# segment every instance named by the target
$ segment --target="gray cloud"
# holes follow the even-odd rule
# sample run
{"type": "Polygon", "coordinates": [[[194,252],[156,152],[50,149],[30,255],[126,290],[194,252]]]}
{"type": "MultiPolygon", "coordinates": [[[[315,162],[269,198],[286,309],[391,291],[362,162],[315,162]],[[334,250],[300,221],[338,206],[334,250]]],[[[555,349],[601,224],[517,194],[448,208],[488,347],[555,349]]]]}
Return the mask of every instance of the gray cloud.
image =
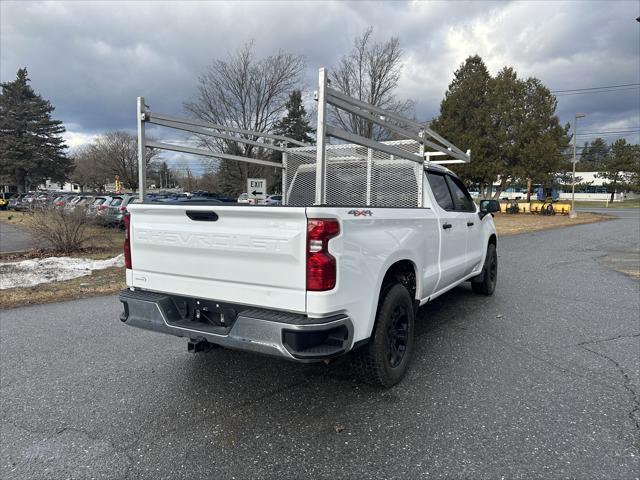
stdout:
{"type": "MultiPolygon", "coordinates": [[[[354,37],[369,25],[374,25],[378,39],[398,35],[406,53],[406,63],[399,95],[417,100],[417,117],[426,120],[437,114],[440,102],[454,71],[468,55],[481,54],[493,74],[505,65],[513,65],[521,76],[538,76],[551,90],[640,82],[640,25],[634,20],[640,13],[640,5],[636,1],[567,3],[555,2],[371,2],[338,3],[306,2],[197,3],[177,2],[104,2],[36,3],[3,1],[0,5],[0,79],[12,80],[18,67],[28,66],[33,87],[56,105],[56,114],[80,142],[109,129],[134,129],[135,96],[143,94],[155,110],[182,115],[182,102],[194,95],[198,75],[215,58],[222,58],[250,39],[255,39],[258,55],[267,55],[281,49],[306,56],[307,65],[306,88],[312,91],[318,66],[330,66],[351,48],[354,37]]],[[[640,89],[619,92],[559,97],[558,115],[565,123],[575,110],[589,113],[580,126],[591,131],[640,127],[640,89]]],[[[638,142],[638,134],[626,136],[631,141],[638,142]]]]}

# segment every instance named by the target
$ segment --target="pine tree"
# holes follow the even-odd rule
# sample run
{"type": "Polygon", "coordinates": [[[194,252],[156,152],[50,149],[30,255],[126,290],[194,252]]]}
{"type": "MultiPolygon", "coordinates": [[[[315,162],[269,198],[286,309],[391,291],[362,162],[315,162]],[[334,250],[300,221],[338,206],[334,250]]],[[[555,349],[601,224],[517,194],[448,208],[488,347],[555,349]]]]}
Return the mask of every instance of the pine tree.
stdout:
{"type": "Polygon", "coordinates": [[[315,132],[310,126],[306,111],[302,102],[301,90],[294,90],[290,95],[286,105],[287,111],[287,115],[274,125],[274,132],[279,135],[283,135],[296,140],[309,143],[313,142],[313,138],[309,135],[315,132]]]}
{"type": "Polygon", "coordinates": [[[2,92],[0,96],[0,168],[4,182],[16,184],[20,190],[42,183],[48,178],[56,182],[65,182],[73,168],[73,161],[65,155],[66,146],[62,137],[65,129],[61,121],[52,119],[53,106],[34,91],[29,84],[27,68],[18,69],[16,81],[2,83],[2,92]]]}
{"type": "Polygon", "coordinates": [[[536,78],[519,79],[513,68],[505,67],[493,79],[481,58],[476,55],[467,59],[456,72],[441,104],[440,115],[432,124],[433,129],[462,149],[471,149],[471,160],[470,164],[453,167],[459,175],[469,182],[479,183],[481,196],[489,196],[482,190],[485,183],[491,185],[496,178],[500,177],[500,185],[493,195],[496,199],[509,182],[513,182],[550,181],[561,166],[560,152],[568,145],[567,126],[562,127],[555,113],[557,101],[546,87],[536,78]]]}
{"type": "MultiPolygon", "coordinates": [[[[308,143],[313,143],[313,138],[309,135],[314,133],[314,129],[310,126],[306,110],[302,101],[302,95],[300,89],[292,91],[286,104],[287,115],[274,124],[274,133],[278,135],[282,135],[292,139],[308,143]]],[[[282,171],[278,168],[269,176],[268,180],[274,191],[279,191],[282,184],[282,171]]],[[[272,161],[282,162],[282,153],[274,150],[270,156],[272,161]]],[[[288,147],[295,146],[289,142],[288,147]]]]}
{"type": "Polygon", "coordinates": [[[491,184],[498,173],[498,168],[496,155],[495,132],[491,119],[492,79],[484,62],[480,56],[476,55],[467,58],[454,74],[454,79],[450,84],[444,98],[441,103],[439,117],[430,124],[432,128],[459,147],[465,149],[470,149],[472,161],[466,165],[456,166],[455,171],[467,181],[480,184],[480,192],[484,197],[484,184],[491,184]]]}
{"type": "Polygon", "coordinates": [[[640,168],[640,157],[637,145],[628,144],[624,138],[616,140],[611,147],[610,151],[601,167],[602,167],[599,177],[609,180],[607,187],[610,192],[610,201],[613,202],[615,193],[619,190],[623,190],[627,188],[634,188],[640,168]]]}
{"type": "Polygon", "coordinates": [[[585,171],[598,171],[599,169],[605,161],[610,151],[610,147],[603,138],[595,138],[590,144],[586,142],[584,147],[580,156],[581,168],[585,171]]]}
{"type": "MultiPolygon", "coordinates": [[[[501,145],[501,150],[509,150],[508,167],[501,174],[502,178],[508,177],[514,181],[529,179],[536,183],[548,185],[553,183],[557,174],[562,168],[564,162],[560,152],[569,145],[568,126],[562,127],[558,118],[555,113],[557,106],[557,100],[539,79],[531,77],[525,80],[521,80],[514,78],[516,85],[521,85],[520,94],[517,98],[513,107],[517,114],[513,122],[507,128],[509,134],[505,136],[506,144],[501,145]]],[[[531,199],[529,190],[527,200],[531,199]]],[[[504,188],[504,182],[500,187],[504,188]]]]}

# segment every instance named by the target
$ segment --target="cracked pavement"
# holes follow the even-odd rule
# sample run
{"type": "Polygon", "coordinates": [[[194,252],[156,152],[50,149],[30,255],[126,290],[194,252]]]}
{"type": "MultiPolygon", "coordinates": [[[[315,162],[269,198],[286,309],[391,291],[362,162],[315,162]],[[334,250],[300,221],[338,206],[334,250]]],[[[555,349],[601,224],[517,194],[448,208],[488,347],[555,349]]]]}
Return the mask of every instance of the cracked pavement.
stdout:
{"type": "Polygon", "coordinates": [[[638,478],[640,474],[640,318],[640,283],[599,260],[612,252],[639,251],[640,211],[617,211],[618,220],[502,238],[498,242],[500,273],[496,294],[490,298],[474,295],[466,284],[420,309],[414,361],[403,383],[387,392],[353,382],[346,366],[302,366],[268,358],[219,349],[197,356],[186,353],[186,340],[125,327],[117,320],[121,308],[115,296],[0,311],[0,477],[4,479],[75,478],[372,478],[638,478]]]}

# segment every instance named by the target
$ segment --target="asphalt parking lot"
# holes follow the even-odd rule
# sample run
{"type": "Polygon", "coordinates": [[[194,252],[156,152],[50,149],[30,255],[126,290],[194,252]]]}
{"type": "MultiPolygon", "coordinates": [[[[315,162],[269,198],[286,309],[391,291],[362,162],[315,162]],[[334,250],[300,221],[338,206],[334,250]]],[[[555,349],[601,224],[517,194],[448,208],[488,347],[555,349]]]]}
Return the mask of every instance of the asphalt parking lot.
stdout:
{"type": "Polygon", "coordinates": [[[622,217],[601,223],[502,238],[498,242],[500,277],[496,294],[489,298],[474,295],[465,284],[420,310],[414,361],[404,382],[388,392],[352,382],[346,367],[307,367],[268,358],[218,349],[207,354],[188,355],[185,340],[130,328],[119,323],[120,304],[112,296],[0,312],[0,408],[1,428],[0,477],[4,479],[73,478],[596,478],[632,479],[640,476],[640,282],[613,270],[612,255],[633,254],[640,248],[639,210],[612,212],[622,217]]]}

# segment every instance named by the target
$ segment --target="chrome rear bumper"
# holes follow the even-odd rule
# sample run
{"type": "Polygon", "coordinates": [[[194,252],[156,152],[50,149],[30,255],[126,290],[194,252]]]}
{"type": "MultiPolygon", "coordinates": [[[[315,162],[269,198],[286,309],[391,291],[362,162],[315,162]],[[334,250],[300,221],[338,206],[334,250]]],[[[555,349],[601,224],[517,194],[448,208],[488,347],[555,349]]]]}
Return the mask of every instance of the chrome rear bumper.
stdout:
{"type": "Polygon", "coordinates": [[[210,325],[195,320],[191,314],[187,314],[179,308],[178,303],[184,298],[155,292],[123,290],[118,297],[125,307],[120,319],[128,325],[181,337],[185,337],[195,340],[203,339],[212,344],[284,358],[295,361],[306,362],[328,359],[344,354],[351,349],[353,341],[353,327],[350,318],[345,315],[336,315],[324,318],[310,318],[303,315],[239,306],[226,310],[234,313],[235,318],[227,318],[223,325],[210,325]]]}

